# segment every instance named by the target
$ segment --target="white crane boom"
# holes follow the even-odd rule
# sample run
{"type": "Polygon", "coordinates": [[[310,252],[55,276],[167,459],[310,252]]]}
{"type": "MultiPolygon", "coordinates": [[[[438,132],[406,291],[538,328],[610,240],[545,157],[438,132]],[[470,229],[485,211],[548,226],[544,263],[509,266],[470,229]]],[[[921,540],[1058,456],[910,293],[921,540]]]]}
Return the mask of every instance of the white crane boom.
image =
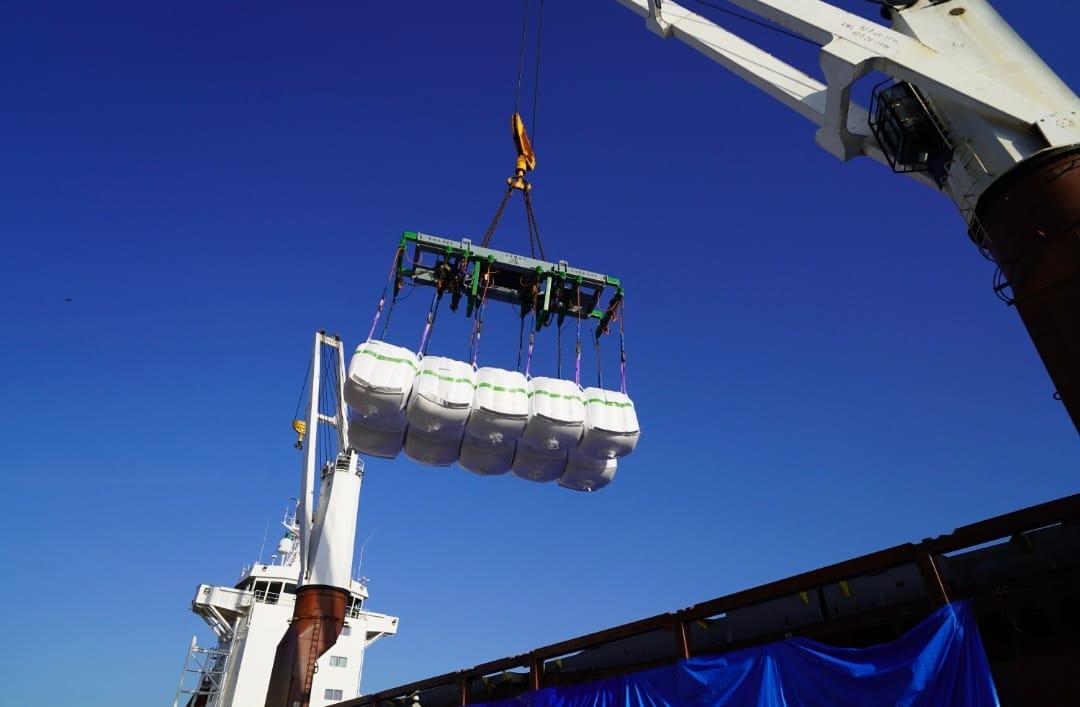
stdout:
{"type": "MultiPolygon", "coordinates": [[[[999,56],[996,62],[974,68],[957,61],[952,43],[956,38],[939,26],[948,18],[957,20],[972,12],[988,11],[1000,26],[1005,24],[983,0],[966,1],[963,15],[950,15],[945,8],[918,22],[931,43],[817,0],[729,0],[736,6],[821,45],[820,59],[824,82],[787,63],[684,6],[669,0],[618,0],[647,20],[648,27],[660,36],[683,41],[819,126],[815,139],[820,146],[844,162],[862,154],[888,164],[868,126],[867,109],[850,101],[850,88],[855,81],[873,70],[915,85],[927,96],[953,103],[962,110],[1041,138],[1034,150],[1080,142],[1080,101],[1014,34],[1017,48],[1049,75],[1037,77],[1043,81],[1026,81],[1023,92],[997,79],[992,69],[1014,60],[1013,56],[999,56]],[[1056,84],[1053,91],[1039,90],[1043,83],[1056,84]]],[[[978,169],[979,174],[960,177],[955,201],[963,200],[969,213],[986,171],[978,169]]],[[[913,30],[916,23],[898,25],[898,29],[913,30]]],[[[923,3],[927,10],[947,3],[923,3]]],[[[934,179],[922,178],[922,182],[934,187],[934,179]]]]}
{"type": "Polygon", "coordinates": [[[783,61],[683,5],[667,0],[618,0],[644,18],[649,29],[664,38],[678,38],[816,124],[815,143],[843,161],[864,154],[947,194],[959,209],[977,246],[996,261],[1003,281],[994,289],[1018,310],[1077,429],[1080,430],[1080,272],[1080,99],[984,0],[882,0],[882,11],[892,22],[891,28],[818,0],[728,0],[731,4],[820,46],[820,80],[783,61]],[[852,84],[872,71],[885,74],[892,83],[874,90],[869,110],[851,101],[852,84]]]}

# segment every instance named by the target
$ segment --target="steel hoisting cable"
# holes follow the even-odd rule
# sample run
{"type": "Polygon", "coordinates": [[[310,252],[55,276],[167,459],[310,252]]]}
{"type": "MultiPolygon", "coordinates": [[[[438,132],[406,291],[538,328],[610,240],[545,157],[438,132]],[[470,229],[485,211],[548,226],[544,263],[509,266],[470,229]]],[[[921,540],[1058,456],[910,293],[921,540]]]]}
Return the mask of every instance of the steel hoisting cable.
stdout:
{"type": "Polygon", "coordinates": [[[297,441],[293,445],[298,450],[303,449],[303,440],[306,432],[307,432],[305,420],[300,416],[301,406],[303,401],[304,393],[307,388],[313,365],[313,358],[310,358],[308,366],[300,390],[292,424],[292,428],[298,435],[297,441]]]}
{"type": "Polygon", "coordinates": [[[528,22],[528,18],[529,0],[524,0],[523,7],[523,13],[521,33],[519,44],[519,58],[518,71],[515,94],[514,108],[514,112],[517,113],[519,108],[521,87],[523,78],[526,50],[526,41],[528,22]]]}
{"type": "Polygon", "coordinates": [[[531,220],[529,217],[528,207],[526,206],[527,212],[526,210],[528,229],[529,237],[530,257],[535,260],[536,258],[535,240],[533,236],[531,225],[531,220]]]}
{"type": "Polygon", "coordinates": [[[534,71],[533,102],[531,116],[531,142],[535,152],[537,131],[537,112],[539,88],[542,50],[541,40],[542,36],[543,18],[544,0],[539,0],[539,6],[537,23],[536,42],[536,55],[534,71]]]}
{"type": "Polygon", "coordinates": [[[820,48],[822,45],[808,38],[794,32],[789,31],[769,21],[761,20],[721,6],[707,0],[692,0],[698,4],[742,20],[762,27],[786,36],[793,38],[820,48]]]}
{"type": "MultiPolygon", "coordinates": [[[[341,353],[335,346],[333,357],[332,373],[331,377],[333,384],[331,391],[332,413],[338,425],[342,425],[343,421],[337,418],[341,413],[341,403],[344,402],[338,398],[343,394],[343,382],[340,378],[340,372],[344,369],[343,360],[338,360],[341,353]]],[[[340,439],[337,434],[330,434],[335,443],[335,455],[343,451],[340,444],[340,439]]]]}
{"type": "MultiPolygon", "coordinates": [[[[524,197],[530,240],[530,251],[534,259],[538,248],[542,259],[546,259],[539,238],[539,233],[529,194],[529,185],[524,178],[522,170],[509,180],[508,186],[492,220],[480,243],[482,247],[490,247],[491,240],[504,212],[505,208],[515,189],[521,188],[524,197]]],[[[529,19],[529,10],[530,0],[523,0],[522,24],[519,42],[518,68],[514,96],[514,120],[520,119],[521,95],[526,61],[529,19]]],[[[544,0],[539,0],[539,4],[535,39],[536,43],[535,58],[533,73],[532,122],[533,137],[532,141],[524,140],[527,146],[530,142],[535,145],[535,127],[537,117],[541,63],[541,46],[543,19],[544,0]]],[[[529,153],[534,154],[531,147],[529,153]]]]}
{"type": "Polygon", "coordinates": [[[320,423],[320,419],[327,409],[327,390],[329,382],[328,360],[329,356],[320,356],[320,386],[318,392],[318,403],[316,407],[316,418],[314,422],[316,428],[319,447],[319,454],[317,460],[320,472],[325,463],[328,451],[328,431],[325,425],[320,423]]]}
{"type": "MultiPolygon", "coordinates": [[[[542,260],[547,260],[540,237],[538,225],[532,205],[530,187],[526,184],[523,190],[523,198],[525,206],[531,256],[535,259],[538,250],[542,260]]],[[[495,214],[480,242],[481,247],[490,247],[491,241],[508,203],[513,194],[515,188],[512,183],[503,195],[495,214]]]]}
{"type": "Polygon", "coordinates": [[[300,391],[294,415],[294,420],[300,420],[300,412],[303,399],[303,395],[308,383],[311,374],[313,359],[309,359],[309,363],[305,375],[300,391]]]}
{"type": "MultiPolygon", "coordinates": [[[[333,370],[337,368],[331,353],[322,358],[323,371],[321,376],[322,384],[322,392],[321,414],[330,415],[332,406],[330,390],[333,383],[333,370]]],[[[322,436],[322,454],[321,465],[325,465],[331,455],[331,436],[328,424],[320,425],[322,436]]]]}
{"type": "MultiPolygon", "coordinates": [[[[328,416],[336,416],[336,407],[332,391],[336,377],[336,356],[332,354],[326,357],[326,375],[323,379],[326,381],[324,389],[327,401],[327,408],[325,412],[328,416]]],[[[333,458],[334,452],[332,438],[333,436],[328,425],[323,424],[323,428],[326,436],[325,448],[326,452],[325,456],[327,461],[333,458]]]]}
{"type": "Polygon", "coordinates": [[[529,189],[526,188],[523,193],[530,239],[530,249],[535,259],[535,253],[533,250],[533,243],[535,240],[536,248],[539,252],[541,260],[547,260],[540,237],[538,226],[533,208],[529,189]]]}
{"type": "MultiPolygon", "coordinates": [[[[341,364],[337,347],[333,347],[333,353],[331,357],[330,374],[329,379],[331,383],[331,387],[328,392],[330,398],[331,408],[330,415],[336,420],[336,424],[340,425],[341,421],[337,419],[340,413],[339,406],[339,396],[342,391],[342,382],[339,378],[339,371],[341,364]]],[[[341,450],[339,443],[339,439],[336,434],[328,430],[328,433],[334,444],[334,458],[341,450]]]]}
{"type": "Polygon", "coordinates": [[[489,245],[507,204],[513,193],[514,188],[511,184],[505,193],[498,207],[494,217],[483,237],[480,245],[485,248],[490,246],[489,245]]]}

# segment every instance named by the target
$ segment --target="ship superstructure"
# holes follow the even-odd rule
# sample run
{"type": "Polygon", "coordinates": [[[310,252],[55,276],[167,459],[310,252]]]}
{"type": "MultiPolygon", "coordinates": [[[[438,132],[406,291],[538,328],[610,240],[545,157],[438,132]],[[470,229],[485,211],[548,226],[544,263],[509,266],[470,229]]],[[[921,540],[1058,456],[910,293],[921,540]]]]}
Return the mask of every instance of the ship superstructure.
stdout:
{"type": "MultiPolygon", "coordinates": [[[[261,560],[242,569],[238,582],[231,586],[204,584],[198,585],[191,605],[192,611],[203,619],[214,633],[217,644],[203,646],[193,637],[172,707],[239,707],[243,705],[261,705],[265,701],[276,649],[293,619],[300,568],[298,530],[295,514],[288,512],[282,522],[284,533],[268,563],[261,560]]],[[[318,659],[309,687],[312,707],[320,707],[358,696],[365,650],[377,639],[396,632],[399,618],[369,611],[363,607],[369,595],[364,578],[351,578],[344,627],[331,649],[318,659]]]]}

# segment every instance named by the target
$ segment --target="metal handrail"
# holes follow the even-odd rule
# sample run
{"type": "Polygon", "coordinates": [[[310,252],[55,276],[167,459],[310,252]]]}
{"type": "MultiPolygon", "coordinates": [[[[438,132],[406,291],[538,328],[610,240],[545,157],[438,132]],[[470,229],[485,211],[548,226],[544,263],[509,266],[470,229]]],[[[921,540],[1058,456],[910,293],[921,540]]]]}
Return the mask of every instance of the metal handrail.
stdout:
{"type": "Polygon", "coordinates": [[[906,543],[756,587],[713,599],[675,611],[646,618],[545,646],[523,654],[511,656],[391,688],[340,703],[340,707],[369,707],[383,701],[409,697],[415,693],[438,687],[457,685],[460,705],[467,704],[469,686],[473,680],[495,673],[523,668],[529,669],[529,689],[539,689],[545,661],[579,651],[658,630],[671,630],[676,643],[675,659],[690,657],[693,653],[688,624],[737,609],[865,575],[878,573],[904,565],[915,564],[922,575],[930,603],[936,607],[950,600],[936,561],[939,556],[985,544],[998,539],[1061,523],[1080,521],[1080,493],[958,528],[949,534],[915,543],[906,543]]]}

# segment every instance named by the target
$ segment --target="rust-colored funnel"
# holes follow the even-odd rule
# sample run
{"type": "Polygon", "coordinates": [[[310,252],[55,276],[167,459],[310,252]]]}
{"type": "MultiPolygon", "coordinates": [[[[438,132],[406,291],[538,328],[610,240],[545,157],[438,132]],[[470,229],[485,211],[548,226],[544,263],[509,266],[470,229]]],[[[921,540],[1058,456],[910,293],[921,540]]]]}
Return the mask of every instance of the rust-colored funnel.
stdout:
{"type": "Polygon", "coordinates": [[[1017,309],[1075,426],[1080,432],[1080,145],[1041,152],[1016,166],[991,185],[981,197],[976,212],[993,256],[1010,283],[1017,309]]]}
{"type": "Polygon", "coordinates": [[[309,585],[298,588],[293,617],[285,634],[277,648],[264,707],[308,707],[311,699],[311,688],[317,660],[336,643],[344,625],[348,591],[335,587],[309,585]]]}

